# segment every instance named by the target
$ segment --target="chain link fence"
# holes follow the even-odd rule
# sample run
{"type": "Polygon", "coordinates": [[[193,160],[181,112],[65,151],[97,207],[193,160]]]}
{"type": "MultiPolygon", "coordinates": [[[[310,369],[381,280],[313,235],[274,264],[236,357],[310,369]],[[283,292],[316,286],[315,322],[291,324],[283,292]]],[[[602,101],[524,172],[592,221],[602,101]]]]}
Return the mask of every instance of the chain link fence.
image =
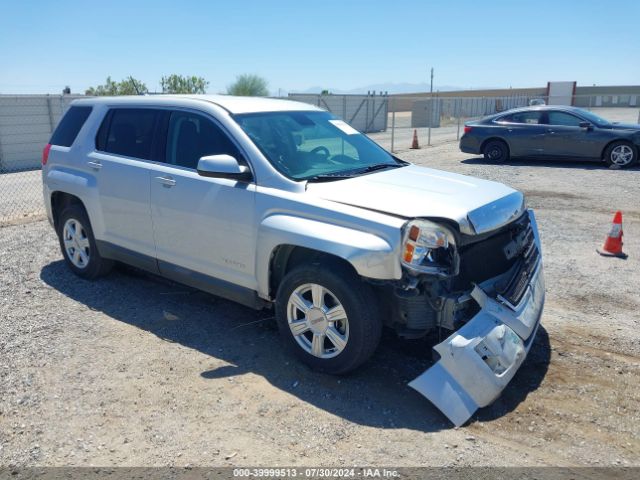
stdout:
{"type": "Polygon", "coordinates": [[[71,101],[79,96],[65,95],[0,95],[0,226],[33,218],[41,218],[44,214],[42,199],[40,166],[43,147],[47,144],[55,127],[71,101]]]}
{"type": "MultiPolygon", "coordinates": [[[[389,151],[400,153],[411,149],[415,132],[420,148],[458,141],[463,132],[465,122],[508,109],[541,102],[553,104],[557,99],[536,95],[519,94],[487,97],[423,95],[370,95],[298,95],[291,95],[290,98],[320,106],[353,125],[389,151]]],[[[72,100],[79,96],[65,95],[0,95],[0,226],[44,217],[40,170],[41,154],[60,118],[72,100]]],[[[613,122],[639,123],[640,94],[617,94],[613,95],[577,95],[573,97],[574,105],[587,109],[613,122]]]]}

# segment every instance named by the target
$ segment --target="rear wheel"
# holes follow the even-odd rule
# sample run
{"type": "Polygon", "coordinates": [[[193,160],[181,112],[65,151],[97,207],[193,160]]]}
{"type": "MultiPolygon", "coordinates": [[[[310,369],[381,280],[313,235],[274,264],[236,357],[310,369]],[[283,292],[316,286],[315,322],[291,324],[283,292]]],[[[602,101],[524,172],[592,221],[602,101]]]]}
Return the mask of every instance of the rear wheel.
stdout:
{"type": "Polygon", "coordinates": [[[637,148],[630,143],[622,141],[617,141],[608,146],[604,154],[604,161],[610,166],[617,166],[623,168],[630,166],[637,162],[638,156],[637,148]]]}
{"type": "Polygon", "coordinates": [[[279,287],[276,302],[276,316],[280,332],[288,348],[304,363],[316,370],[334,374],[343,374],[354,370],[370,358],[379,343],[382,325],[375,298],[369,286],[363,283],[355,273],[345,266],[338,264],[330,265],[301,265],[287,274],[279,287]]]}
{"type": "Polygon", "coordinates": [[[58,235],[61,249],[65,260],[70,269],[79,276],[86,279],[93,279],[104,275],[110,271],[113,265],[113,261],[101,257],[96,247],[95,240],[88,217],[84,208],[80,205],[73,204],[66,207],[62,212],[58,220],[58,235]]]}
{"type": "Polygon", "coordinates": [[[507,145],[504,141],[498,140],[491,140],[485,145],[483,150],[484,158],[489,161],[497,163],[501,163],[507,161],[509,158],[509,149],[507,145]]]}

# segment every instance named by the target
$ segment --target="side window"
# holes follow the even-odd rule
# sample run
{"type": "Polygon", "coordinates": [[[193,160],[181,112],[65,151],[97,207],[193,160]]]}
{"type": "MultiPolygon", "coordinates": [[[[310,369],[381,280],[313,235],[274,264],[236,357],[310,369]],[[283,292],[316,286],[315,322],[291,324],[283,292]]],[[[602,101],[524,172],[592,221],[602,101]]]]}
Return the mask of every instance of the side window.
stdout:
{"type": "Polygon", "coordinates": [[[49,143],[53,145],[68,147],[72,145],[85,122],[92,110],[92,107],[71,106],[58,125],[53,134],[49,143]]]}
{"type": "Polygon", "coordinates": [[[582,120],[575,116],[564,112],[558,111],[548,111],[548,125],[569,126],[578,126],[582,120]]]}
{"type": "Polygon", "coordinates": [[[198,161],[203,156],[222,154],[232,155],[242,163],[243,161],[238,150],[225,133],[209,119],[203,116],[187,112],[172,112],[170,119],[167,134],[166,159],[167,163],[196,170],[198,161]]]}
{"type": "Polygon", "coordinates": [[[154,131],[159,112],[153,109],[118,108],[112,110],[105,118],[97,136],[96,147],[106,152],[143,159],[152,159],[152,147],[154,131]]]}
{"type": "Polygon", "coordinates": [[[541,117],[541,113],[536,111],[530,112],[524,112],[516,113],[502,117],[497,121],[500,123],[509,123],[532,124],[539,124],[541,117]]]}

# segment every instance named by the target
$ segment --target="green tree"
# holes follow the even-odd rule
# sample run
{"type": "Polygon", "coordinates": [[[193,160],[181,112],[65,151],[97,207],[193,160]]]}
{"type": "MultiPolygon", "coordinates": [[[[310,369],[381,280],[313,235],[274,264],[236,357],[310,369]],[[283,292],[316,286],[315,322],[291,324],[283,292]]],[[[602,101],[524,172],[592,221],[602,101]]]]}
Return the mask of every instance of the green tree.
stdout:
{"type": "Polygon", "coordinates": [[[148,89],[144,83],[131,77],[131,76],[119,82],[113,81],[109,75],[106,80],[105,84],[94,87],[91,87],[85,91],[85,95],[98,96],[107,96],[130,95],[134,95],[148,93],[148,89]]]}
{"type": "Polygon", "coordinates": [[[175,94],[204,94],[209,84],[203,77],[191,76],[185,76],[174,74],[166,76],[163,76],[160,82],[162,90],[162,93],[175,94]]]}
{"type": "Polygon", "coordinates": [[[227,87],[227,93],[232,95],[245,96],[269,96],[268,86],[268,82],[263,78],[257,75],[251,74],[242,74],[237,77],[234,83],[227,87]]]}

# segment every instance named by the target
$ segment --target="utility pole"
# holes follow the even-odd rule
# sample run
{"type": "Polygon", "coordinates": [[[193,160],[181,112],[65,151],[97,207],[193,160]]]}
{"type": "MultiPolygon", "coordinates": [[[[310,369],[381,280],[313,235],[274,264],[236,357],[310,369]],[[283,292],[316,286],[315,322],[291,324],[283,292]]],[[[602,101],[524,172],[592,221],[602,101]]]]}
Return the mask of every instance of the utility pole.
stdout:
{"type": "Polygon", "coordinates": [[[430,74],[430,89],[429,108],[428,131],[428,145],[431,146],[431,127],[433,120],[433,85],[434,69],[435,68],[431,67],[430,74]]]}
{"type": "Polygon", "coordinates": [[[434,93],[433,92],[433,82],[434,72],[434,68],[432,67],[430,71],[430,94],[434,93]]]}

